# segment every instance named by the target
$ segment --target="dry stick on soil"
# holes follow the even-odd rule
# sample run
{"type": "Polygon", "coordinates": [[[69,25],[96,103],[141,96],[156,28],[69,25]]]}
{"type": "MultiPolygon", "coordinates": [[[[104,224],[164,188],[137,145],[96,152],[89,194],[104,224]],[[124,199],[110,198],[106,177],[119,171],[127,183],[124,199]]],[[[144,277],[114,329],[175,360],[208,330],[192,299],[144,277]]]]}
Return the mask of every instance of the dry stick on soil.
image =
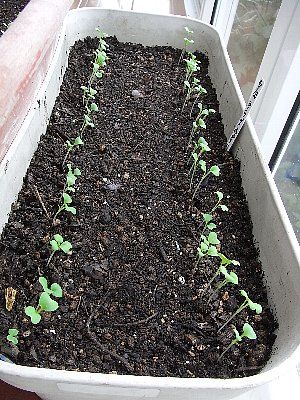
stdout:
{"type": "Polygon", "coordinates": [[[158,314],[158,312],[155,312],[154,314],[142,320],[131,322],[125,323],[121,323],[113,324],[114,327],[118,327],[133,326],[139,325],[145,323],[146,323],[157,316],[158,314]]]}
{"type": "Polygon", "coordinates": [[[87,328],[88,334],[91,340],[96,344],[97,348],[106,353],[110,355],[119,361],[131,372],[135,371],[134,370],[134,369],[126,360],[126,359],[119,355],[115,352],[108,349],[99,342],[96,337],[96,334],[90,330],[90,324],[94,316],[94,313],[92,313],[89,318],[87,322],[87,328]]]}
{"type": "Polygon", "coordinates": [[[37,188],[33,183],[32,186],[32,187],[35,193],[35,194],[41,205],[43,210],[45,213],[48,219],[50,219],[50,216],[45,206],[43,201],[37,188]]]}

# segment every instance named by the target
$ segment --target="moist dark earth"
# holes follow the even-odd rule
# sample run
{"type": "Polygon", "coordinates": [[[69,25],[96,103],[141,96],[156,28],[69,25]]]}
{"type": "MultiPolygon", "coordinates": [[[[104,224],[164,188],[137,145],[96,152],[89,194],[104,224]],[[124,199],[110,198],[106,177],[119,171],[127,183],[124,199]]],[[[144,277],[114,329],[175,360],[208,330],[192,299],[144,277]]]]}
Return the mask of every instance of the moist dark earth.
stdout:
{"type": "Polygon", "coordinates": [[[220,166],[220,177],[213,177],[204,183],[194,201],[189,190],[189,171],[187,146],[194,115],[190,118],[191,103],[180,113],[184,98],[183,90],[184,64],[177,67],[180,51],[167,47],[150,47],[119,43],[116,38],[109,38],[109,62],[103,78],[96,83],[99,111],[94,118],[95,128],[85,130],[83,147],[71,153],[68,162],[81,169],[82,175],[77,179],[73,202],[77,209],[76,217],[64,212],[59,217],[59,224],[53,225],[52,219],[59,205],[67,168],[62,164],[66,151],[66,139],[77,137],[82,121],[83,111],[81,85],[87,85],[97,40],[88,38],[76,43],[71,51],[68,68],[47,129],[32,160],[17,201],[14,205],[0,241],[1,293],[10,286],[18,290],[12,312],[5,310],[5,296],[1,296],[1,324],[2,350],[17,364],[70,370],[138,375],[224,378],[248,376],[257,373],[268,360],[275,337],[276,322],[269,308],[261,267],[252,237],[252,226],[239,172],[239,163],[225,151],[226,143],[216,94],[208,75],[208,61],[204,55],[198,55],[202,69],[196,74],[208,93],[201,98],[205,106],[217,111],[207,119],[207,129],[202,133],[212,150],[204,156],[209,166],[216,164],[220,166]],[[227,285],[208,303],[209,290],[202,298],[202,291],[218,267],[217,257],[206,258],[195,268],[195,256],[201,230],[201,213],[209,211],[215,203],[217,190],[222,191],[229,212],[218,211],[213,214],[221,244],[219,250],[228,257],[239,261],[241,265],[230,269],[238,274],[239,286],[227,285]],[[38,281],[39,273],[62,286],[65,297],[58,300],[60,307],[55,313],[44,313],[40,325],[32,325],[23,311],[25,306],[37,304],[41,288],[38,281]],[[239,293],[240,288],[246,290],[253,301],[259,302],[264,309],[261,315],[245,310],[218,334],[218,329],[244,300],[239,293]],[[244,322],[250,322],[257,334],[257,340],[246,340],[233,348],[218,362],[219,356],[233,338],[233,323],[241,332],[244,322]],[[73,244],[72,255],[56,252],[50,265],[46,267],[50,252],[49,242],[57,232],[73,244]],[[17,327],[20,331],[18,351],[6,342],[7,329],[17,327]],[[39,196],[50,217],[45,215],[39,196]]]}
{"type": "Polygon", "coordinates": [[[25,7],[29,2],[31,0],[1,0],[0,5],[0,37],[1,37],[8,27],[9,24],[14,21],[14,20],[18,15],[25,7]]]}

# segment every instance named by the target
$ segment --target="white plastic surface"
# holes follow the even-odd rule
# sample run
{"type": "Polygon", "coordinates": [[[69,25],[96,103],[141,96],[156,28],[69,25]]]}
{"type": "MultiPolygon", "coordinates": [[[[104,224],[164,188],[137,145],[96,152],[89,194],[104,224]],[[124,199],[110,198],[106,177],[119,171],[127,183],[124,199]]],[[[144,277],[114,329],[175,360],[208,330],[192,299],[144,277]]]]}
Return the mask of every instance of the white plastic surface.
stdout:
{"type": "MultiPolygon", "coordinates": [[[[274,183],[262,157],[252,123],[248,121],[236,143],[236,155],[241,162],[241,173],[253,223],[253,232],[260,250],[260,255],[267,282],[269,299],[278,319],[279,325],[278,335],[271,359],[268,364],[260,374],[250,377],[226,380],[197,378],[148,377],[51,370],[19,366],[0,362],[0,378],[15,386],[38,393],[45,400],[131,400],[149,398],[155,398],[161,400],[208,400],[231,399],[248,391],[263,393],[263,388],[258,388],[279,377],[294,371],[296,353],[299,349],[300,337],[300,265],[298,244],[288,220],[274,183]]],[[[82,9],[70,12],[64,24],[63,31],[50,69],[45,82],[39,93],[35,109],[30,112],[17,137],[0,166],[0,230],[5,223],[12,203],[21,187],[22,180],[41,134],[46,131],[47,119],[51,112],[66,66],[68,49],[79,39],[95,35],[95,27],[99,26],[110,35],[116,35],[119,40],[141,43],[145,45],[169,45],[180,48],[185,25],[194,31],[195,47],[209,56],[210,62],[210,76],[218,94],[226,135],[230,135],[244,105],[228,56],[215,29],[198,21],[181,17],[152,15],[139,13],[99,9],[82,9]]]]}

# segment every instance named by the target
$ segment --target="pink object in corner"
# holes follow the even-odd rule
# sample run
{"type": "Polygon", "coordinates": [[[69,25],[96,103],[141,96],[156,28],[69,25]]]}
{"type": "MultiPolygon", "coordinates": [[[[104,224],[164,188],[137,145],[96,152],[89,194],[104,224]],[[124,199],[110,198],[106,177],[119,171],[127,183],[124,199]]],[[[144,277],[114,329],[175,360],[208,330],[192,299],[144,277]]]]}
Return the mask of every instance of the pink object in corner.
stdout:
{"type": "Polygon", "coordinates": [[[29,3],[0,39],[0,153],[0,163],[5,155],[10,145],[14,139],[33,101],[34,97],[44,78],[50,63],[55,47],[56,40],[60,30],[61,25],[66,14],[74,0],[31,0],[29,3]]]}

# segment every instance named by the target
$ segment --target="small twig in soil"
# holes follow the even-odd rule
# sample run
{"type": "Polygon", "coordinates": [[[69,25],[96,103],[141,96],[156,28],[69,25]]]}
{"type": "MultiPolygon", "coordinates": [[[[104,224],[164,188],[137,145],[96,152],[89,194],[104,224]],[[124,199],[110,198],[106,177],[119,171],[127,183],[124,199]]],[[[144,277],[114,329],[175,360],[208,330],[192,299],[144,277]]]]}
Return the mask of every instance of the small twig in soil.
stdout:
{"type": "Polygon", "coordinates": [[[94,316],[94,313],[92,313],[89,318],[87,324],[87,328],[88,334],[91,340],[96,344],[97,348],[106,353],[110,355],[123,364],[130,372],[134,372],[134,368],[129,364],[125,358],[119,355],[115,352],[108,349],[99,342],[96,337],[96,334],[90,330],[90,324],[94,316]]]}
{"type": "Polygon", "coordinates": [[[145,138],[135,146],[132,150],[133,153],[139,146],[145,142],[146,138],[145,138]]]}
{"type": "Polygon", "coordinates": [[[120,323],[114,324],[111,326],[118,327],[132,326],[139,325],[145,323],[146,323],[157,316],[158,314],[158,312],[155,312],[154,314],[142,320],[132,322],[124,323],[120,323]]]}
{"type": "Polygon", "coordinates": [[[153,291],[153,299],[155,303],[156,301],[156,293],[158,286],[159,285],[156,285],[153,291]]]}
{"type": "Polygon", "coordinates": [[[76,315],[78,313],[79,307],[80,307],[83,295],[82,294],[79,298],[79,299],[76,309],[76,315]]]}
{"type": "Polygon", "coordinates": [[[32,186],[32,187],[34,191],[36,196],[40,203],[48,219],[50,219],[50,216],[46,208],[39,192],[37,188],[33,183],[32,186]]]}
{"type": "Polygon", "coordinates": [[[165,262],[169,262],[170,261],[167,255],[162,243],[160,241],[159,245],[159,249],[162,257],[165,262]]]}

